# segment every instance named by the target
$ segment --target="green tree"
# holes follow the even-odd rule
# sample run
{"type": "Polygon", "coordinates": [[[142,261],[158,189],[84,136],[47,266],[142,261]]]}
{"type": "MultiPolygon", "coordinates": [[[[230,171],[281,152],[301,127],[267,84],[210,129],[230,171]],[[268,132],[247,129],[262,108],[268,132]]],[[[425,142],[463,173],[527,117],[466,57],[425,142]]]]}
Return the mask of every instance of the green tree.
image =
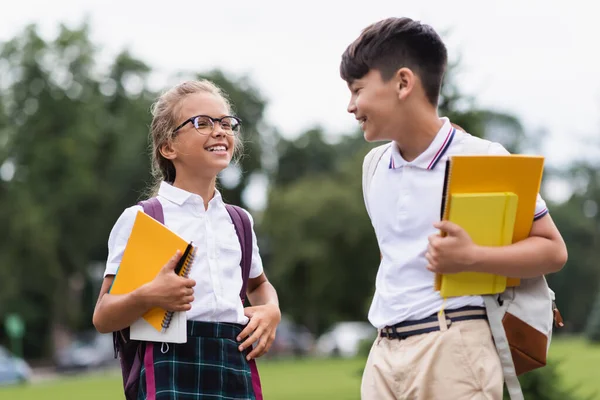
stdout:
{"type": "Polygon", "coordinates": [[[588,340],[594,343],[600,343],[600,295],[597,295],[588,318],[585,333],[588,340]]]}
{"type": "Polygon", "coordinates": [[[592,306],[597,295],[600,281],[600,268],[597,262],[597,250],[600,243],[600,216],[597,211],[600,203],[600,176],[596,167],[582,163],[571,167],[569,171],[565,171],[562,176],[568,179],[573,184],[575,191],[571,197],[563,204],[551,206],[551,214],[565,241],[569,252],[569,258],[565,267],[560,272],[547,276],[549,285],[556,293],[556,302],[565,321],[564,332],[580,332],[584,330],[587,323],[590,328],[593,324],[591,318],[592,306]]]}
{"type": "Polygon", "coordinates": [[[495,110],[483,109],[476,104],[476,97],[465,95],[457,81],[460,70],[459,61],[455,61],[449,65],[440,94],[439,107],[439,115],[447,117],[454,123],[459,125],[469,133],[476,136],[499,142],[511,153],[518,153],[526,147],[532,146],[519,119],[513,115],[495,110]]]}
{"type": "Polygon", "coordinates": [[[278,149],[279,162],[272,183],[276,186],[284,186],[296,182],[300,177],[328,174],[334,169],[337,157],[337,149],[333,146],[327,143],[324,138],[325,133],[320,127],[316,127],[305,132],[298,138],[294,140],[286,140],[281,138],[279,142],[278,149]]]}
{"type": "Polygon", "coordinates": [[[125,53],[118,56],[107,80],[96,72],[95,49],[89,39],[89,27],[84,23],[80,28],[70,29],[62,26],[56,38],[47,42],[39,36],[35,26],[29,26],[21,34],[0,46],[2,86],[2,115],[0,164],[14,169],[14,175],[2,182],[0,205],[8,240],[0,243],[0,274],[11,276],[2,282],[0,316],[10,312],[19,312],[25,319],[28,330],[25,340],[26,356],[37,356],[50,351],[51,328],[63,326],[77,328],[90,325],[91,304],[81,304],[79,300],[86,287],[88,265],[93,260],[106,259],[106,235],[124,202],[130,202],[139,196],[146,182],[139,178],[147,176],[147,164],[145,154],[147,112],[152,96],[145,88],[145,77],[149,69],[125,53]]]}
{"type": "Polygon", "coordinates": [[[362,161],[361,154],[356,154],[328,174],[309,176],[287,186],[273,188],[269,196],[269,207],[265,212],[261,232],[269,238],[269,247],[272,251],[269,261],[269,277],[278,289],[282,309],[307,326],[315,332],[321,332],[335,321],[353,319],[364,320],[368,306],[368,300],[372,294],[378,258],[377,244],[363,206],[360,182],[356,177],[356,168],[362,161]]]}

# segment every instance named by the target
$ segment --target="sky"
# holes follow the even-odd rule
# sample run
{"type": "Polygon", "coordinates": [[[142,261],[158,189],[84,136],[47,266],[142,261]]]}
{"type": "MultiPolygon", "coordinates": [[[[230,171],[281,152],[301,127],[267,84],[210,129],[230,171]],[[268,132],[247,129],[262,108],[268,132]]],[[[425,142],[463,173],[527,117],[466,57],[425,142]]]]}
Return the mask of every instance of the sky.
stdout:
{"type": "MultiPolygon", "coordinates": [[[[460,58],[461,69],[457,80],[466,94],[475,96],[478,105],[517,115],[529,131],[545,130],[541,151],[548,165],[560,167],[583,157],[596,158],[599,152],[591,145],[600,131],[600,57],[597,51],[600,26],[589,5],[580,0],[566,2],[530,0],[446,1],[315,1],[291,2],[258,0],[210,2],[181,0],[169,1],[62,0],[46,1],[21,0],[3,8],[0,17],[0,41],[10,39],[29,23],[37,23],[43,36],[53,37],[60,22],[75,27],[86,18],[90,21],[93,42],[99,46],[101,58],[108,61],[118,52],[125,48],[152,66],[157,73],[152,77],[153,87],[163,88],[173,83],[172,76],[181,71],[204,71],[219,67],[233,76],[248,75],[268,101],[266,119],[288,137],[293,137],[318,123],[334,136],[357,129],[356,120],[345,111],[350,92],[339,76],[339,62],[342,53],[367,25],[389,16],[407,16],[432,25],[444,38],[452,61],[460,58]]],[[[564,183],[557,182],[555,193],[564,192],[564,183]]]]}

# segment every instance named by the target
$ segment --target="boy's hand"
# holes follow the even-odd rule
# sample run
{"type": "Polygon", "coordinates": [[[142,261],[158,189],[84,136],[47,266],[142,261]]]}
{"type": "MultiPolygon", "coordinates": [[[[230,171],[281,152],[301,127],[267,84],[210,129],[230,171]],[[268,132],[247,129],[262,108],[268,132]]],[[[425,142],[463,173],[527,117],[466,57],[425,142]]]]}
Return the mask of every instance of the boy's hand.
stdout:
{"type": "Polygon", "coordinates": [[[248,361],[253,358],[257,358],[265,354],[270,348],[276,336],[276,329],[281,319],[281,313],[278,306],[274,304],[263,305],[245,308],[245,315],[251,319],[248,324],[238,337],[237,340],[240,341],[248,337],[239,347],[239,351],[243,351],[258,341],[257,345],[246,357],[248,361]]]}
{"type": "Polygon", "coordinates": [[[462,272],[470,270],[476,261],[476,254],[478,246],[474,244],[466,231],[459,226],[448,221],[435,222],[434,227],[447,234],[444,238],[439,233],[429,236],[429,245],[425,256],[428,262],[427,269],[433,272],[446,274],[462,272]]]}

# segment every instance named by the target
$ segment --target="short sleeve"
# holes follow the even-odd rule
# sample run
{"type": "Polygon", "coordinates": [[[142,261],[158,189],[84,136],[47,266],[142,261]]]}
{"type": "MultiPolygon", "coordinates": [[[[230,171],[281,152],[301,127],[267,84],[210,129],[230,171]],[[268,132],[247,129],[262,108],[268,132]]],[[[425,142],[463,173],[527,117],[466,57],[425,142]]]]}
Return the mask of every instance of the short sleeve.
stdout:
{"type": "Polygon", "coordinates": [[[263,272],[263,266],[257,242],[257,238],[254,229],[254,223],[253,219],[251,215],[248,211],[244,210],[244,211],[248,216],[250,220],[251,224],[252,232],[252,262],[250,270],[249,278],[253,279],[259,277],[263,272]]]}
{"type": "MultiPolygon", "coordinates": [[[[549,211],[547,207],[546,203],[539,193],[538,194],[536,200],[536,204],[533,219],[537,220],[545,216],[549,211]]],[[[489,148],[489,154],[496,155],[506,155],[510,154],[502,145],[498,143],[492,142],[489,148]]]]}
{"type": "Polygon", "coordinates": [[[104,276],[115,275],[119,267],[125,248],[133,227],[137,212],[142,210],[142,207],[135,205],[124,210],[117,220],[110,233],[108,241],[108,254],[104,276]]]}

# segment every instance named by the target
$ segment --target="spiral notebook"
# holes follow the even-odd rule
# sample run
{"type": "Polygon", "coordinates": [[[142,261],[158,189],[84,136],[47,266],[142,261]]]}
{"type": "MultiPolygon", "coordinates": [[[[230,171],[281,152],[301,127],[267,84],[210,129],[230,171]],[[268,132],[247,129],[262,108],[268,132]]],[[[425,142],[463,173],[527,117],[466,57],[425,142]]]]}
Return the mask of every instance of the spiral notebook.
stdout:
{"type": "MultiPolygon", "coordinates": [[[[181,276],[187,276],[192,265],[196,250],[192,243],[189,243],[162,224],[143,212],[138,210],[133,227],[124,252],[122,260],[110,290],[110,294],[126,294],[153,280],[162,268],[179,249],[183,253],[174,272],[181,276]]],[[[187,341],[187,318],[185,312],[169,312],[160,308],[153,308],[130,326],[130,338],[136,340],[178,343],[183,343],[187,341]]]]}

